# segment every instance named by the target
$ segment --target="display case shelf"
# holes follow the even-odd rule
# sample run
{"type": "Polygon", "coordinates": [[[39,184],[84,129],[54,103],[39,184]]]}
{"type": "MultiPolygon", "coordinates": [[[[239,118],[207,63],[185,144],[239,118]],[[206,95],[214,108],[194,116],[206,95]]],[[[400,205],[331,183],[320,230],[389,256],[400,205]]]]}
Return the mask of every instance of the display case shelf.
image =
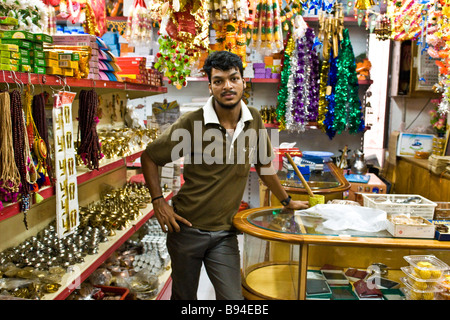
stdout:
{"type": "MultiPolygon", "coordinates": [[[[129,160],[133,160],[139,157],[142,153],[142,151],[138,152],[124,158],[105,160],[103,160],[103,164],[99,167],[99,170],[90,170],[84,167],[77,167],[77,181],[78,185],[79,185],[104,174],[110,172],[119,168],[126,165],[129,160]]],[[[20,204],[19,202],[15,202],[9,204],[3,203],[4,208],[0,212],[0,222],[13,216],[21,212],[20,204]]],[[[55,186],[42,187],[37,193],[45,200],[55,195],[55,186]]]]}
{"type": "MultiPolygon", "coordinates": [[[[93,255],[87,255],[84,262],[71,266],[72,272],[65,274],[62,279],[60,289],[54,293],[45,295],[42,300],[64,300],[84,281],[88,278],[90,274],[94,271],[115,251],[132,235],[154,215],[153,207],[150,203],[146,208],[141,210],[142,214],[135,220],[131,221],[131,226],[124,230],[117,230],[115,236],[108,237],[108,241],[100,244],[98,253],[93,255]]],[[[164,196],[166,200],[170,200],[173,196],[173,192],[165,192],[164,196]]],[[[164,279],[160,279],[161,283],[166,283],[169,277],[167,274],[164,279]]]]}
{"type": "Polygon", "coordinates": [[[7,71],[0,71],[0,82],[7,83],[10,87],[15,85],[30,84],[37,88],[40,86],[43,88],[49,88],[54,91],[55,90],[79,91],[85,89],[94,89],[100,94],[104,94],[110,92],[124,91],[128,94],[128,98],[134,99],[168,92],[165,86],[152,86],[143,84],[113,81],[85,79],[77,79],[73,77],[65,77],[53,75],[45,75],[30,73],[26,73],[7,71]]]}

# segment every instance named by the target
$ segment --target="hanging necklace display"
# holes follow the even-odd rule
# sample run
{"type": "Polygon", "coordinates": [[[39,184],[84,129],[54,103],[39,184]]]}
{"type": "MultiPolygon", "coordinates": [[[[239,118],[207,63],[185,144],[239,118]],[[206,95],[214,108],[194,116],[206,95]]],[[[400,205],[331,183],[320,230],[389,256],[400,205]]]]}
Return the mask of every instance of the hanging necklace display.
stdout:
{"type": "Polygon", "coordinates": [[[97,124],[99,121],[97,114],[98,106],[99,102],[97,93],[93,89],[88,91],[84,90],[80,91],[78,118],[78,135],[77,139],[79,143],[77,150],[77,152],[86,166],[91,170],[99,170],[99,161],[102,157],[102,155],[99,140],[97,133],[97,124]]]}
{"type": "Polygon", "coordinates": [[[10,97],[9,92],[0,92],[0,123],[2,124],[0,127],[0,199],[3,201],[12,202],[16,202],[17,200],[21,178],[20,174],[15,161],[14,155],[12,123],[12,119],[10,107],[10,97]]]}
{"type": "Polygon", "coordinates": [[[32,108],[32,116],[38,133],[41,138],[40,144],[45,144],[45,146],[39,146],[39,149],[35,151],[42,153],[43,161],[43,166],[45,169],[46,173],[44,185],[52,185],[54,177],[53,176],[53,171],[52,162],[49,157],[50,157],[50,147],[48,133],[48,128],[45,113],[45,100],[44,93],[40,93],[33,97],[32,108]]]}
{"type": "Polygon", "coordinates": [[[24,107],[28,140],[28,145],[31,150],[33,150],[34,156],[36,163],[36,184],[33,184],[34,191],[37,191],[39,186],[40,187],[46,183],[47,172],[45,163],[47,156],[47,147],[44,140],[42,139],[34,121],[32,109],[32,104],[33,98],[30,86],[28,85],[25,91],[24,97],[25,103],[24,107]]]}
{"type": "Polygon", "coordinates": [[[21,209],[24,213],[24,223],[26,228],[28,229],[27,216],[27,212],[30,207],[30,199],[31,187],[36,183],[37,175],[35,167],[31,156],[26,128],[25,118],[23,114],[21,95],[18,90],[13,90],[10,94],[11,117],[12,121],[13,142],[14,150],[14,158],[21,177],[21,187],[20,191],[21,195],[21,209]]]}
{"type": "Polygon", "coordinates": [[[55,161],[56,193],[56,224],[57,234],[59,238],[63,238],[72,233],[76,230],[79,224],[79,215],[77,177],[75,153],[73,137],[72,104],[75,97],[76,93],[63,91],[59,91],[54,96],[54,102],[52,111],[55,161]]]}

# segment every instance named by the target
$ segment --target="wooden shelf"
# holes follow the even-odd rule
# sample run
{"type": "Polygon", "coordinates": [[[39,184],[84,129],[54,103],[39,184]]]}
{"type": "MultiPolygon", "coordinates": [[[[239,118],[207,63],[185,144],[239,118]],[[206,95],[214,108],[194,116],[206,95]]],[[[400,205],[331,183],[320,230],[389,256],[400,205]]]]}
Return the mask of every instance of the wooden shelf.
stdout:
{"type": "MultiPolygon", "coordinates": [[[[87,255],[84,262],[72,266],[73,272],[67,273],[64,275],[61,282],[62,286],[57,292],[45,295],[42,300],[65,300],[82,282],[88,278],[90,274],[94,271],[115,251],[132,235],[154,215],[153,207],[150,203],[147,208],[140,210],[143,214],[135,220],[130,222],[133,224],[126,230],[116,230],[116,236],[108,237],[108,241],[100,244],[98,253],[93,255],[87,255]]],[[[165,199],[168,200],[172,198],[173,194],[172,191],[164,194],[165,199]]]]}
{"type": "MultiPolygon", "coordinates": [[[[102,160],[102,163],[98,170],[90,170],[85,167],[77,167],[77,181],[78,185],[79,185],[104,174],[117,169],[123,166],[126,166],[127,162],[130,162],[137,158],[141,155],[143,151],[138,152],[124,158],[102,160]]],[[[18,202],[7,204],[9,203],[4,202],[3,204],[4,208],[0,212],[0,222],[13,216],[17,214],[21,213],[20,206],[18,202]]],[[[55,186],[48,186],[40,189],[37,193],[44,198],[44,200],[56,195],[55,186]]]]}
{"type": "Polygon", "coordinates": [[[40,86],[54,90],[62,90],[63,88],[67,91],[73,91],[77,92],[83,89],[95,89],[99,94],[103,94],[111,92],[123,91],[127,93],[129,98],[133,99],[148,96],[165,93],[167,92],[167,87],[161,86],[160,87],[134,83],[86,79],[78,79],[71,77],[66,77],[51,75],[45,75],[30,73],[26,73],[6,71],[0,71],[0,81],[14,86],[17,82],[21,84],[31,84],[38,88],[40,86]]]}

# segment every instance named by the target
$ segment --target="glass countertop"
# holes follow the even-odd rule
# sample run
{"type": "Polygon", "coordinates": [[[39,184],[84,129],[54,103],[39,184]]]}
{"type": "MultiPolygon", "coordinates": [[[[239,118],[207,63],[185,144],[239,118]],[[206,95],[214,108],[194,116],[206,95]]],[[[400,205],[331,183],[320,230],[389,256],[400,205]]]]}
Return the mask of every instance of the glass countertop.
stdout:
{"type": "Polygon", "coordinates": [[[339,231],[328,229],[322,226],[323,218],[297,215],[292,211],[285,211],[281,208],[275,209],[267,209],[255,212],[251,214],[247,217],[248,222],[255,226],[266,230],[271,231],[289,234],[306,235],[339,236],[364,237],[387,238],[392,238],[392,236],[386,229],[379,232],[367,232],[348,229],[339,231]]]}

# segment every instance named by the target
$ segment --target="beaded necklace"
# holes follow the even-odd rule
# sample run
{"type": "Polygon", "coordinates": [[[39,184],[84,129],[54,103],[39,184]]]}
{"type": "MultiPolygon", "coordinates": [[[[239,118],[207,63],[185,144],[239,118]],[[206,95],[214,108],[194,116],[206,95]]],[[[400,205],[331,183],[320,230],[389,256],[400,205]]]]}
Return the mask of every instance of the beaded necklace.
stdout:
{"type": "Polygon", "coordinates": [[[0,127],[0,193],[2,201],[16,201],[21,180],[19,171],[16,164],[14,156],[12,122],[10,106],[10,97],[8,92],[0,92],[0,123],[2,124],[0,127]]]}

